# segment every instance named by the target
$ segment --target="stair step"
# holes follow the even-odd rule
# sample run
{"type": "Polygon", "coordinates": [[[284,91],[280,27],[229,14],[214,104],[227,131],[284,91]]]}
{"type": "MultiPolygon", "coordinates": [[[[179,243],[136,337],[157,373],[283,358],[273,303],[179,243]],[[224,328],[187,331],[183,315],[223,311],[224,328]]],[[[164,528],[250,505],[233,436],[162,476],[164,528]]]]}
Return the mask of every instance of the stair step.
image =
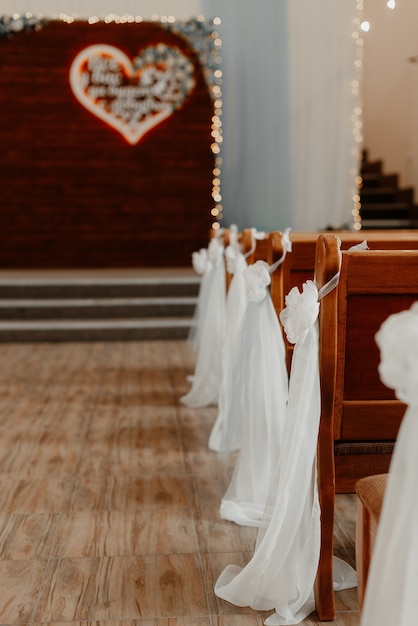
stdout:
{"type": "Polygon", "coordinates": [[[49,272],[37,271],[29,272],[14,270],[0,272],[0,342],[41,342],[163,340],[187,338],[194,321],[194,316],[201,279],[186,268],[174,269],[164,274],[162,270],[115,270],[109,273],[104,270],[91,270],[70,272],[53,271],[49,272]]]}
{"type": "Polygon", "coordinates": [[[81,318],[88,319],[119,318],[170,317],[192,317],[197,303],[197,297],[192,296],[176,297],[168,297],[128,298],[86,298],[82,299],[76,298],[66,299],[62,298],[54,299],[0,299],[0,320],[13,319],[60,319],[67,318],[76,319],[81,318]]]}
{"type": "Polygon", "coordinates": [[[368,229],[372,230],[379,229],[410,229],[415,227],[410,219],[362,219],[361,223],[363,231],[368,229]]]}
{"type": "Polygon", "coordinates": [[[86,277],[50,278],[22,277],[0,278],[0,298],[82,298],[139,297],[153,297],[158,289],[159,296],[194,296],[198,293],[200,278],[196,276],[172,277],[158,277],[96,278],[86,277]]]}
{"type": "Polygon", "coordinates": [[[361,216],[362,214],[362,220],[376,220],[380,219],[387,220],[396,220],[411,221],[410,211],[410,207],[403,207],[399,205],[377,205],[369,204],[362,207],[361,216]]]}
{"type": "Polygon", "coordinates": [[[116,319],[112,320],[58,320],[0,321],[0,342],[43,342],[98,341],[117,341],[167,339],[183,339],[187,337],[192,323],[190,319],[168,318],[151,318],[139,320],[116,319]]]}

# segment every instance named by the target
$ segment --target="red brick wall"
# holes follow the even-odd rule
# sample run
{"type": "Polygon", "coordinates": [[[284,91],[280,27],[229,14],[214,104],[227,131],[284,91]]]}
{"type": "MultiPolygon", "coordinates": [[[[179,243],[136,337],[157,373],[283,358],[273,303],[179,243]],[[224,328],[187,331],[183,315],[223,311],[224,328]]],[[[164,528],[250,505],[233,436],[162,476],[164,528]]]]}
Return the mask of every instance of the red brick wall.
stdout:
{"type": "Polygon", "coordinates": [[[161,27],[158,23],[116,24],[77,22],[70,24],[54,20],[37,32],[22,32],[0,42],[0,268],[49,267],[102,267],[190,265],[192,251],[206,244],[211,223],[213,154],[210,149],[213,106],[197,57],[185,41],[161,27]],[[76,54],[89,45],[105,43],[119,48],[131,59],[144,47],[158,42],[173,44],[194,60],[197,84],[193,93],[180,109],[146,135],[135,145],[131,145],[116,131],[86,109],[76,99],[69,84],[69,69],[76,54]]]}

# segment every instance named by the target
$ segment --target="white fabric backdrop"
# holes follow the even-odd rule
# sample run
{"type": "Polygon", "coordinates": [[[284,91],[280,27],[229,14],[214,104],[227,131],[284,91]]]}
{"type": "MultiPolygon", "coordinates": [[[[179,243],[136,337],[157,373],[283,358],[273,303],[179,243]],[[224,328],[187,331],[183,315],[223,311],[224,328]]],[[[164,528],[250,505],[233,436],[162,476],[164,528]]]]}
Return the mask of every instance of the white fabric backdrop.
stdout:
{"type": "Polygon", "coordinates": [[[153,15],[174,15],[178,20],[201,14],[208,18],[220,16],[223,22],[219,29],[223,40],[223,70],[224,130],[222,188],[225,227],[235,222],[240,228],[256,227],[262,230],[284,229],[289,226],[296,230],[310,230],[351,223],[351,200],[354,176],[351,168],[357,168],[357,159],[351,153],[355,143],[351,117],[355,103],[351,90],[351,82],[357,78],[354,64],[356,45],[352,35],[358,0],[259,0],[256,4],[250,0],[99,0],[0,0],[0,14],[22,13],[28,11],[49,16],[60,12],[75,13],[82,17],[93,15],[103,16],[109,12],[126,13],[149,18],[153,15]]]}
{"type": "Polygon", "coordinates": [[[312,230],[329,226],[339,227],[345,223],[352,223],[351,212],[355,173],[357,169],[359,144],[355,141],[353,113],[359,97],[352,93],[353,87],[352,82],[359,79],[359,72],[354,65],[357,59],[357,44],[353,36],[357,2],[350,0],[339,1],[331,0],[290,0],[289,5],[290,87],[292,178],[292,225],[295,230],[312,230]],[[353,150],[357,150],[357,156],[352,154],[353,150]]]}

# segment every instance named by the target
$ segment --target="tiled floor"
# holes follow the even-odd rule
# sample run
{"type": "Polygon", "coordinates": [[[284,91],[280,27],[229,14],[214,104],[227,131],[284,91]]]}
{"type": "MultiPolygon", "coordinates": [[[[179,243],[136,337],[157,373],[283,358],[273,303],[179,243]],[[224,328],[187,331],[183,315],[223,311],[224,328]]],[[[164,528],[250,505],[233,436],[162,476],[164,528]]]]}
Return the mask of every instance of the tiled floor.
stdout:
{"type": "MultiPolygon", "coordinates": [[[[193,369],[193,356],[184,342],[73,343],[69,344],[0,344],[0,625],[76,626],[261,626],[265,615],[246,608],[238,608],[216,598],[212,586],[225,565],[230,563],[245,564],[252,555],[257,529],[239,527],[218,518],[219,501],[227,486],[234,459],[222,460],[206,446],[216,410],[212,408],[193,410],[180,406],[178,399],[189,387],[186,377],[193,369]]],[[[355,497],[339,495],[336,534],[338,554],[353,563],[355,497]]],[[[356,589],[337,594],[337,626],[359,626],[356,589]]],[[[318,624],[314,614],[303,623],[318,624]]]]}

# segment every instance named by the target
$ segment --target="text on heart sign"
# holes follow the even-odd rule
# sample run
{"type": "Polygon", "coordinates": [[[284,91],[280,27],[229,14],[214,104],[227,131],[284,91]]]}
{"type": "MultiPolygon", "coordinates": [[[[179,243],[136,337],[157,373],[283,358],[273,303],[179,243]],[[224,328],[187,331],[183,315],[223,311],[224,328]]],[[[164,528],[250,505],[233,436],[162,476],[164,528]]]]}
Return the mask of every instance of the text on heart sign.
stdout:
{"type": "Polygon", "coordinates": [[[135,145],[150,130],[159,124],[182,106],[195,87],[194,67],[192,61],[177,48],[160,43],[144,49],[131,61],[127,55],[118,48],[104,44],[98,44],[87,47],[76,56],[70,68],[70,83],[73,93],[81,104],[93,114],[120,132],[129,143],[135,145]]]}

